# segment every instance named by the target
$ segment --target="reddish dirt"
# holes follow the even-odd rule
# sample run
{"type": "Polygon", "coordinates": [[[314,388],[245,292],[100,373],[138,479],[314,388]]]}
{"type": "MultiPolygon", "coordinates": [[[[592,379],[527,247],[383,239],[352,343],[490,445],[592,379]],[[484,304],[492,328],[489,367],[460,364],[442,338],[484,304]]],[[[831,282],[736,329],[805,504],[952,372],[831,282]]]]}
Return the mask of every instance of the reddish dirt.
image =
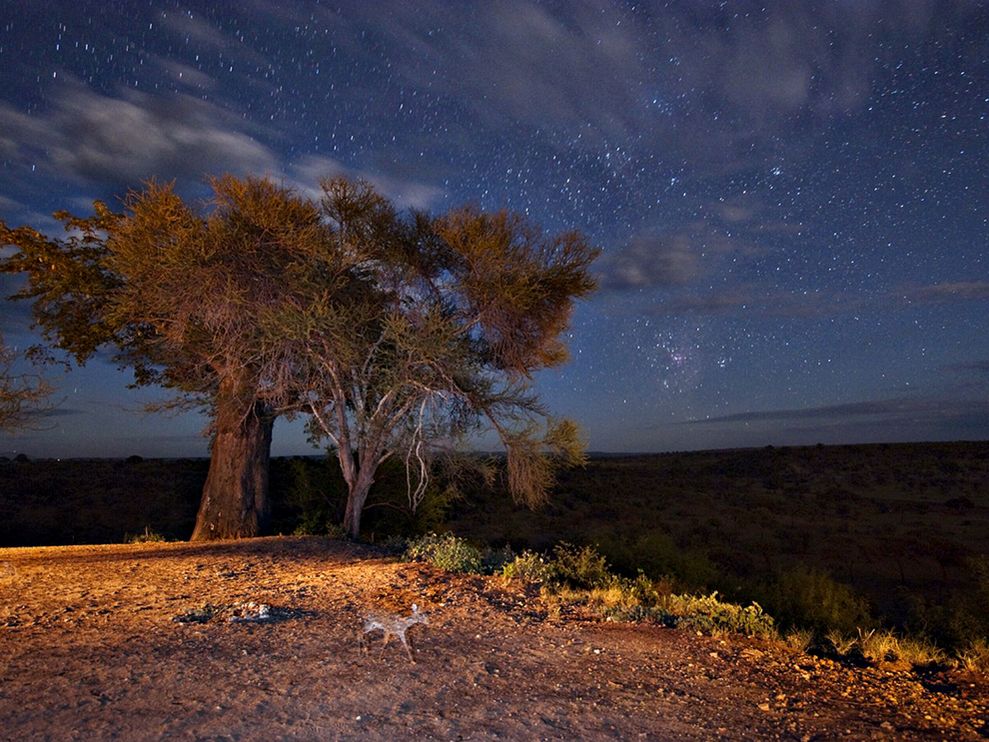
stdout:
{"type": "Polygon", "coordinates": [[[9,739],[129,739],[182,738],[229,740],[360,738],[661,739],[749,739],[926,738],[977,739],[989,734],[989,692],[984,681],[961,677],[921,678],[909,672],[847,668],[759,640],[711,638],[655,626],[604,623],[572,617],[551,621],[537,598],[497,578],[452,576],[422,565],[400,563],[351,544],[311,538],[279,538],[207,544],[182,543],[0,550],[0,727],[9,739]],[[360,653],[357,635],[366,611],[407,613],[414,602],[430,615],[430,625],[412,627],[418,663],[410,663],[401,646],[373,640],[368,654],[360,653]],[[232,606],[249,602],[270,604],[274,622],[229,622],[232,606]],[[209,603],[222,609],[206,623],[180,623],[173,620],[209,603]]]}

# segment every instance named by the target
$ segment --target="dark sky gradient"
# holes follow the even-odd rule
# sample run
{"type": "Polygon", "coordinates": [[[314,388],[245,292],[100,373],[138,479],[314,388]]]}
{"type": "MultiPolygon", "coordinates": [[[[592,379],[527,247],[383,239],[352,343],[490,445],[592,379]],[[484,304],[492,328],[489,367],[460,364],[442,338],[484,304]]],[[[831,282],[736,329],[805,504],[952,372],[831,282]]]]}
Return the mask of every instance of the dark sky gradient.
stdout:
{"type": "MultiPolygon", "coordinates": [[[[605,251],[596,268],[603,289],[575,312],[569,365],[539,379],[539,389],[553,409],[581,420],[594,450],[641,451],[778,444],[988,438],[989,425],[989,2],[782,2],[776,3],[432,2],[14,2],[4,0],[0,17],[0,215],[10,223],[53,229],[49,214],[59,207],[85,211],[93,198],[111,199],[148,177],[177,178],[184,193],[196,196],[204,173],[268,173],[308,193],[324,175],[364,175],[400,204],[440,210],[465,202],[522,210],[549,229],[581,228],[605,251]]],[[[125,389],[129,377],[96,360],[83,371],[59,378],[61,410],[45,431],[0,440],[0,454],[24,451],[35,456],[202,455],[202,418],[143,415],[140,406],[162,392],[125,389]]],[[[26,310],[7,304],[0,328],[19,347],[31,342],[26,310]]],[[[277,426],[275,453],[311,452],[297,423],[277,426]]]]}

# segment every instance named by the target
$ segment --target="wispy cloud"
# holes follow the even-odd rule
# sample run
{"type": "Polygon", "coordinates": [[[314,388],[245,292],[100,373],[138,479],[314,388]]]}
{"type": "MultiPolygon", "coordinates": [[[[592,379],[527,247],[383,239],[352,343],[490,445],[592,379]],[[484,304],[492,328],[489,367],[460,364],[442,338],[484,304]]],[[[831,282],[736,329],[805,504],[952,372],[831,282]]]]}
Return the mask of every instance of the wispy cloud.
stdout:
{"type": "Polygon", "coordinates": [[[606,256],[601,262],[601,288],[608,290],[622,290],[686,285],[700,274],[700,248],[684,233],[641,235],[633,239],[624,250],[606,256]]]}
{"type": "Polygon", "coordinates": [[[898,397],[887,399],[799,408],[753,411],[688,420],[680,424],[694,425],[821,420],[842,420],[850,418],[923,417],[945,418],[966,415],[989,413],[989,400],[957,400],[926,397],[898,397]]]}
{"type": "Polygon", "coordinates": [[[750,284],[699,294],[693,294],[664,297],[641,309],[641,313],[658,317],[674,317],[684,315],[735,315],[741,317],[771,317],[787,319],[811,319],[858,312],[868,307],[867,299],[841,295],[831,292],[786,292],[750,284]]]}
{"type": "Polygon", "coordinates": [[[0,129],[7,132],[0,144],[6,156],[22,160],[29,158],[38,161],[56,177],[70,177],[120,188],[132,186],[152,176],[163,178],[198,178],[208,172],[262,172],[275,170],[277,162],[271,150],[243,131],[237,117],[222,108],[187,95],[154,96],[136,92],[127,92],[118,97],[104,96],[79,86],[68,86],[46,115],[26,116],[7,106],[0,107],[0,129]]]}
{"type": "MultiPolygon", "coordinates": [[[[660,288],[664,289],[716,283],[730,271],[736,272],[746,262],[765,256],[783,245],[790,244],[801,235],[802,224],[781,219],[777,207],[769,206],[753,195],[747,194],[713,201],[697,201],[689,210],[694,216],[675,228],[644,230],[633,236],[626,245],[609,251],[597,264],[601,288],[612,291],[660,288]]],[[[734,306],[757,303],[735,289],[727,300],[723,294],[707,298],[694,295],[681,303],[674,297],[671,305],[687,310],[704,312],[710,309],[720,312],[734,306]]]]}
{"type": "Polygon", "coordinates": [[[408,180],[385,173],[348,167],[337,160],[323,156],[308,156],[288,166],[290,180],[300,192],[312,198],[319,198],[322,194],[318,187],[320,179],[338,176],[366,179],[382,194],[389,198],[400,208],[426,209],[432,206],[445,195],[443,189],[426,183],[408,180]]]}
{"type": "MultiPolygon", "coordinates": [[[[440,0],[413,4],[363,5],[343,14],[351,23],[351,31],[362,38],[368,33],[388,39],[388,47],[406,50],[404,62],[397,71],[411,82],[460,101],[476,119],[493,128],[516,127],[521,122],[544,130],[583,136],[589,139],[628,133],[643,107],[640,90],[648,83],[650,43],[627,11],[616,5],[587,2],[569,3],[552,9],[540,3],[511,0],[462,6],[470,21],[450,24],[450,5],[440,0]]],[[[344,20],[334,15],[336,25],[344,20]]]]}
{"type": "Polygon", "coordinates": [[[909,287],[902,290],[899,295],[908,302],[945,302],[989,299],[989,281],[984,280],[963,281],[947,282],[909,287]]]}
{"type": "MultiPolygon", "coordinates": [[[[28,116],[0,103],[0,155],[19,162],[36,162],[51,178],[75,180],[83,191],[94,186],[102,192],[121,193],[151,177],[178,180],[180,184],[199,184],[206,175],[223,173],[267,175],[287,181],[308,195],[318,195],[317,183],[322,178],[338,175],[364,178],[402,207],[428,208],[444,196],[442,188],[385,171],[349,167],[334,158],[307,155],[286,163],[274,150],[254,135],[271,132],[246,130],[241,118],[227,109],[186,94],[154,95],[126,90],[118,97],[102,95],[77,85],[67,85],[46,115],[28,116]]],[[[6,198],[0,204],[4,211],[17,211],[18,203],[6,198]]],[[[92,199],[78,198],[87,206],[92,199]]]]}
{"type": "MultiPolygon", "coordinates": [[[[392,48],[407,50],[405,62],[395,73],[466,101],[475,115],[493,126],[516,126],[519,121],[588,138],[615,137],[644,128],[667,145],[720,158],[737,143],[787,127],[848,115],[862,108],[870,93],[874,72],[883,62],[883,50],[876,45],[877,31],[891,27],[906,37],[938,34],[942,13],[930,4],[903,0],[892,8],[873,3],[810,4],[792,3],[741,13],[735,5],[722,10],[711,4],[682,4],[658,13],[632,13],[621,5],[586,0],[550,6],[525,0],[501,0],[464,6],[471,23],[451,25],[449,4],[440,0],[427,0],[413,4],[364,4],[339,13],[323,10],[323,20],[349,32],[352,46],[371,33],[392,48]],[[705,127],[690,126],[694,118],[706,120],[705,127]],[[703,130],[705,141],[691,135],[703,130]]],[[[969,2],[951,3],[950,12],[972,12],[969,2]]]]}

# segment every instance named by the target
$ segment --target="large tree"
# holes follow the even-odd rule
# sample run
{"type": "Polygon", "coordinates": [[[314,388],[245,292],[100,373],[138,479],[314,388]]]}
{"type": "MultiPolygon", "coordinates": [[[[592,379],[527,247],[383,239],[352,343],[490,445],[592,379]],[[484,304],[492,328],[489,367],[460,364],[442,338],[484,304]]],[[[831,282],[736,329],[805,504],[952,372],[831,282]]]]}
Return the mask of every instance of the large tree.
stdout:
{"type": "Polygon", "coordinates": [[[504,212],[486,214],[471,208],[457,210],[432,221],[419,214],[402,215],[365,184],[337,180],[324,183],[323,209],[334,232],[367,284],[358,301],[342,303],[326,299],[275,306],[263,319],[272,376],[289,365],[296,373],[285,379],[286,403],[300,405],[313,414],[313,430],[332,441],[348,491],[344,527],[353,538],[359,534],[362,511],[379,465],[394,455],[404,459],[412,508],[424,492],[433,454],[484,426],[492,427],[506,448],[509,488],[516,499],[534,505],[546,498],[556,464],[580,462],[584,453],[574,423],[551,419],[530,388],[533,372],[561,364],[567,356],[559,337],[567,326],[574,300],[595,288],[588,269],[597,252],[576,231],[548,236],[521,216],[504,212]]]}
{"type": "Polygon", "coordinates": [[[361,511],[379,464],[402,452],[420,494],[433,444],[463,437],[485,421],[493,426],[507,448],[509,483],[517,498],[533,503],[543,497],[552,479],[552,448],[571,460],[579,458],[575,426],[550,420],[530,390],[531,373],[561,363],[567,355],[560,339],[575,299],[594,289],[588,268],[596,253],[577,232],[548,236],[518,215],[461,209],[434,220],[421,213],[401,214],[366,183],[337,179],[323,182],[324,198],[317,204],[265,179],[223,177],[212,181],[213,198],[204,210],[191,208],[169,186],[152,182],[127,197],[121,214],[98,202],[88,219],[59,212],[69,235],[55,240],[26,227],[10,229],[0,221],[0,244],[18,248],[0,262],[1,270],[26,273],[29,283],[17,296],[33,300],[34,318],[50,342],[83,363],[102,345],[113,346],[118,363],[134,368],[136,384],[155,383],[179,391],[182,403],[204,405],[211,415],[211,462],[192,539],[248,537],[263,532],[268,517],[267,480],[272,427],[276,415],[304,411],[313,414],[318,431],[333,440],[349,490],[345,526],[353,536],[359,533],[361,511]]]}
{"type": "Polygon", "coordinates": [[[179,392],[179,403],[205,406],[211,418],[211,462],[192,539],[196,540],[253,536],[264,531],[269,517],[268,468],[272,428],[276,413],[270,391],[277,386],[264,359],[260,318],[267,310],[309,295],[315,284],[331,300],[344,301],[360,287],[361,280],[338,247],[317,204],[265,179],[223,177],[212,181],[213,198],[204,210],[193,209],[168,186],[152,182],[126,197],[123,213],[115,213],[97,201],[93,217],[81,218],[62,212],[55,215],[66,225],[67,237],[52,239],[26,226],[13,230],[0,222],[0,243],[18,248],[0,262],[2,270],[27,274],[27,286],[16,296],[33,300],[34,317],[49,342],[83,363],[101,346],[113,346],[118,363],[134,368],[136,384],[159,384],[179,392]]]}

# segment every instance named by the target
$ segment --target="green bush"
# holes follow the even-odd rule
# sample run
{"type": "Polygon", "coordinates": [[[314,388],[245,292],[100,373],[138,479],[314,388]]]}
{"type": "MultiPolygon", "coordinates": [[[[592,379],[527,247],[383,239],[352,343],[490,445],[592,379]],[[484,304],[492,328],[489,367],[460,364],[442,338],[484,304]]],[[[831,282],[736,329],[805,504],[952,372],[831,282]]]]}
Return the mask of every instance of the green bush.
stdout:
{"type": "Polygon", "coordinates": [[[525,582],[540,584],[548,582],[552,575],[552,568],[545,558],[540,554],[527,550],[519,554],[510,562],[504,565],[501,574],[506,580],[519,580],[525,582]]]}
{"type": "Polygon", "coordinates": [[[404,556],[406,560],[428,562],[444,570],[457,573],[481,573],[483,569],[483,552],[467,541],[452,534],[442,534],[428,533],[420,537],[409,541],[404,556]]]}
{"type": "Polygon", "coordinates": [[[144,532],[140,534],[134,535],[126,534],[123,541],[130,544],[147,543],[155,543],[167,541],[166,537],[159,533],[150,529],[147,525],[144,532]]]}
{"type": "Polygon", "coordinates": [[[590,589],[607,586],[614,578],[608,568],[606,559],[591,546],[578,547],[562,541],[554,547],[552,557],[549,562],[550,574],[547,582],[555,586],[577,589],[590,589]]]}
{"type": "Polygon", "coordinates": [[[689,628],[709,634],[716,635],[725,633],[742,634],[749,636],[776,637],[776,630],[774,618],[764,611],[757,602],[745,607],[740,605],[718,600],[716,591],[707,596],[673,595],[666,596],[661,602],[657,614],[658,619],[667,624],[689,628]]]}
{"type": "Polygon", "coordinates": [[[651,620],[656,618],[658,608],[663,598],[669,594],[670,583],[666,581],[655,582],[640,572],[636,578],[613,577],[609,584],[588,591],[586,601],[591,608],[607,619],[627,621],[651,620]]]}
{"type": "Polygon", "coordinates": [[[800,567],[780,573],[770,584],[755,589],[761,601],[783,626],[813,629],[820,633],[832,630],[852,634],[860,627],[867,627],[873,624],[867,601],[847,586],[834,580],[826,573],[819,570],[800,567]]]}

